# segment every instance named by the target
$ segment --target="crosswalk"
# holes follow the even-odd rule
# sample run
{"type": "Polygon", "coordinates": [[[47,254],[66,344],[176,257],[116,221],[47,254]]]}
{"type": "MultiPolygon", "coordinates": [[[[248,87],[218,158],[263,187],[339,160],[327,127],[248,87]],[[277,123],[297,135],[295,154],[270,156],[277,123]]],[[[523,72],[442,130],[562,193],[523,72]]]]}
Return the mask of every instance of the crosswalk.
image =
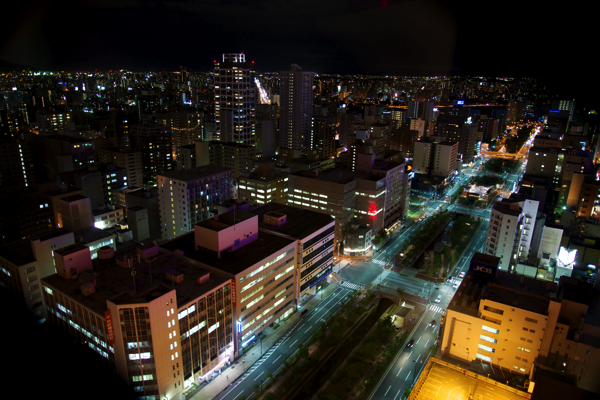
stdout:
{"type": "Polygon", "coordinates": [[[439,313],[443,315],[445,315],[447,311],[438,306],[434,305],[430,305],[430,310],[434,311],[435,313],[439,313]]]}
{"type": "Polygon", "coordinates": [[[361,285],[352,283],[350,282],[344,281],[341,285],[342,287],[347,288],[351,290],[359,290],[363,287],[361,285]]]}
{"type": "Polygon", "coordinates": [[[460,285],[460,284],[462,281],[462,279],[454,279],[454,278],[450,281],[448,282],[452,284],[452,285],[456,284],[460,285]]]}
{"type": "MultiPolygon", "coordinates": [[[[291,333],[292,333],[293,329],[289,331],[274,344],[261,358],[256,361],[250,366],[246,372],[238,381],[236,386],[245,380],[248,376],[265,362],[278,348],[280,346],[286,341],[291,333]]],[[[256,347],[255,351],[260,351],[260,349],[256,347]]]]}
{"type": "Polygon", "coordinates": [[[378,264],[384,266],[387,264],[385,261],[381,260],[372,260],[373,263],[378,264]]]}

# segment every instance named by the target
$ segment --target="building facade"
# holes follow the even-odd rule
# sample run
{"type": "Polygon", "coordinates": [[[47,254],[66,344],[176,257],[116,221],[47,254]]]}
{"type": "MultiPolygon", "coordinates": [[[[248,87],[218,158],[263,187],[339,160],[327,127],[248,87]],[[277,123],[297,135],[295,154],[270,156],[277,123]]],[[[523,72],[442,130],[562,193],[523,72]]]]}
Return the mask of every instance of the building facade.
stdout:
{"type": "Polygon", "coordinates": [[[297,157],[315,148],[314,139],[311,134],[311,125],[313,82],[314,73],[303,71],[297,64],[291,64],[291,71],[284,71],[280,72],[280,137],[279,144],[280,148],[290,149],[294,151],[294,156],[297,157]]]}

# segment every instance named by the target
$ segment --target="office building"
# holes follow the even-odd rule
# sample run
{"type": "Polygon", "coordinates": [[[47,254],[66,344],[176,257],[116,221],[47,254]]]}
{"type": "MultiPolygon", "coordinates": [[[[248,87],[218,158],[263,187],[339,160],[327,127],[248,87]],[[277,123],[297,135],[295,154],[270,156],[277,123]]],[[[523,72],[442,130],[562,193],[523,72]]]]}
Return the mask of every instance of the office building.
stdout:
{"type": "Polygon", "coordinates": [[[413,158],[413,143],[418,140],[418,131],[412,130],[408,127],[402,126],[398,128],[391,131],[390,150],[398,151],[402,151],[404,158],[413,158]]]}
{"type": "Polygon", "coordinates": [[[29,239],[47,234],[54,230],[54,215],[51,202],[46,196],[29,187],[19,191],[13,192],[0,199],[0,243],[8,243],[22,239],[29,239]]]}
{"type": "Polygon", "coordinates": [[[313,93],[313,72],[309,72],[303,71],[297,64],[291,64],[291,71],[284,71],[280,72],[280,78],[281,82],[280,87],[280,134],[279,147],[294,151],[294,157],[298,157],[315,148],[314,139],[311,134],[312,97],[313,93]]]}
{"type": "Polygon", "coordinates": [[[314,295],[319,285],[332,271],[334,240],[334,228],[335,222],[331,216],[316,212],[271,202],[253,209],[251,213],[259,215],[259,229],[269,232],[275,232],[297,240],[298,244],[296,292],[300,302],[308,295],[314,295]]]}
{"type": "MultiPolygon", "coordinates": [[[[152,188],[149,190],[138,190],[131,192],[125,194],[126,209],[140,207],[146,210],[150,239],[160,239],[162,236],[162,231],[161,227],[158,188],[152,188]]],[[[126,215],[129,222],[129,216],[127,213],[126,215]]]]}
{"type": "Polygon", "coordinates": [[[98,157],[100,163],[111,164],[111,163],[126,170],[127,182],[126,186],[133,187],[138,187],[143,188],[143,176],[144,168],[142,160],[142,153],[121,149],[98,149],[98,157]]]}
{"type": "Polygon", "coordinates": [[[176,156],[176,149],[181,146],[187,146],[192,144],[195,142],[204,140],[204,129],[202,121],[202,113],[197,111],[187,110],[182,111],[172,112],[168,112],[168,118],[167,125],[171,132],[172,143],[173,149],[172,153],[176,156]]]}
{"type": "Polygon", "coordinates": [[[413,161],[412,166],[415,173],[435,176],[439,176],[445,178],[452,177],[457,168],[458,147],[458,143],[453,143],[444,141],[440,142],[431,138],[429,139],[414,142],[413,161]]]}
{"type": "Polygon", "coordinates": [[[43,149],[47,171],[50,178],[55,178],[61,173],[85,169],[96,166],[96,164],[93,141],[90,141],[63,135],[49,135],[40,138],[43,149]]]}
{"type": "Polygon", "coordinates": [[[233,170],[213,165],[205,165],[187,170],[172,171],[158,176],[158,191],[161,229],[163,239],[170,239],[193,230],[194,224],[214,216],[214,206],[226,200],[233,198],[234,188],[233,170]]]}
{"type": "Polygon", "coordinates": [[[254,84],[252,80],[251,63],[246,61],[246,54],[227,53],[223,55],[222,62],[215,62],[215,72],[214,76],[215,82],[215,137],[211,139],[226,142],[235,142],[250,146],[254,144],[255,134],[254,120],[255,94],[254,84]]]}
{"type": "Polygon", "coordinates": [[[73,233],[63,229],[54,231],[32,239],[22,239],[0,247],[0,264],[2,269],[0,273],[0,282],[4,288],[13,293],[32,313],[37,322],[43,323],[46,318],[46,311],[43,304],[42,291],[40,283],[41,279],[56,273],[53,256],[53,251],[75,243],[75,239],[73,233]]]}
{"type": "Polygon", "coordinates": [[[597,378],[597,369],[600,365],[597,357],[600,353],[598,326],[598,313],[589,307],[593,297],[593,288],[574,278],[563,277],[558,284],[497,270],[498,258],[476,253],[471,260],[469,270],[451,301],[440,327],[441,344],[440,349],[443,354],[467,362],[476,360],[523,375],[527,379],[535,381],[534,369],[542,367],[551,370],[558,375],[565,373],[575,375],[578,387],[600,394],[600,384],[597,378]]]}
{"type": "Polygon", "coordinates": [[[183,392],[191,383],[209,377],[213,371],[223,366],[231,357],[232,328],[231,283],[229,279],[191,264],[181,257],[160,251],[152,244],[140,247],[133,253],[116,253],[111,249],[102,249],[99,257],[92,261],[88,249],[76,244],[55,252],[58,273],[42,279],[45,300],[53,325],[95,352],[142,398],[184,400],[183,392]],[[137,270],[136,281],[132,286],[131,268],[137,270]]]}
{"type": "Polygon", "coordinates": [[[462,155],[463,163],[468,163],[472,161],[474,157],[475,148],[475,144],[477,137],[477,124],[471,122],[471,117],[467,118],[449,115],[450,116],[441,116],[439,117],[435,127],[435,135],[438,136],[444,137],[447,142],[458,142],[458,153],[462,155]]]}
{"type": "Polygon", "coordinates": [[[242,171],[242,164],[244,159],[253,159],[256,154],[256,148],[253,146],[231,142],[227,143],[218,141],[210,141],[208,142],[195,142],[196,152],[197,166],[209,164],[226,168],[232,169],[237,179],[242,171]]]}
{"type": "Polygon", "coordinates": [[[237,358],[248,344],[259,338],[266,326],[278,323],[295,311],[297,295],[296,288],[298,264],[298,240],[259,229],[259,216],[239,210],[234,210],[197,223],[194,227],[194,232],[181,236],[162,244],[161,248],[174,253],[178,253],[200,267],[230,279],[232,287],[232,300],[234,327],[233,331],[234,357],[237,358]]]}
{"type": "Polygon", "coordinates": [[[238,198],[253,205],[259,205],[274,202],[282,204],[287,204],[288,190],[288,173],[277,169],[275,161],[262,161],[244,160],[248,167],[244,167],[244,171],[240,176],[238,180],[238,198]]]}
{"type": "Polygon", "coordinates": [[[60,174],[62,183],[82,189],[91,202],[92,209],[102,209],[108,204],[116,204],[116,190],[128,186],[128,178],[126,169],[117,167],[113,164],[101,164],[96,167],[91,167],[84,170],[79,170],[60,174]]]}

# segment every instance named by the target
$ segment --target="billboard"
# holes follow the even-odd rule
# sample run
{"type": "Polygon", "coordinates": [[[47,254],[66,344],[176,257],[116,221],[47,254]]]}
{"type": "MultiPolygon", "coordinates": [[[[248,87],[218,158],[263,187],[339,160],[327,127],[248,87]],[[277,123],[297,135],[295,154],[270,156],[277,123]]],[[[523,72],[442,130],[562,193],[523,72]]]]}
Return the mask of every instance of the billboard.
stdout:
{"type": "Polygon", "coordinates": [[[236,297],[236,281],[235,279],[231,279],[232,293],[232,301],[233,307],[235,307],[237,306],[236,297]]]}
{"type": "Polygon", "coordinates": [[[109,345],[113,346],[115,342],[114,335],[113,327],[112,323],[112,319],[110,310],[106,310],[108,311],[105,311],[105,318],[107,329],[107,333],[109,345]]]}
{"type": "Polygon", "coordinates": [[[470,262],[469,271],[474,273],[492,278],[495,278],[498,267],[499,266],[500,258],[493,256],[480,253],[475,253],[472,257],[470,262]]]}

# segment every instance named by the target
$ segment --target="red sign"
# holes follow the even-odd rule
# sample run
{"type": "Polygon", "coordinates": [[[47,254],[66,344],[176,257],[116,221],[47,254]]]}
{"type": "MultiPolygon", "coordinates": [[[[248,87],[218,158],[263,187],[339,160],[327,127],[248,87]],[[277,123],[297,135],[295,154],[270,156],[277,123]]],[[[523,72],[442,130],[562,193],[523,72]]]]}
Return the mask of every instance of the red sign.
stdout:
{"type": "Polygon", "coordinates": [[[108,339],[110,346],[114,345],[115,340],[114,339],[114,334],[112,322],[112,319],[110,310],[106,311],[105,312],[105,317],[107,328],[108,339]]]}
{"type": "Polygon", "coordinates": [[[232,291],[232,303],[235,308],[237,304],[236,299],[236,283],[235,279],[231,279],[232,291]]]}

